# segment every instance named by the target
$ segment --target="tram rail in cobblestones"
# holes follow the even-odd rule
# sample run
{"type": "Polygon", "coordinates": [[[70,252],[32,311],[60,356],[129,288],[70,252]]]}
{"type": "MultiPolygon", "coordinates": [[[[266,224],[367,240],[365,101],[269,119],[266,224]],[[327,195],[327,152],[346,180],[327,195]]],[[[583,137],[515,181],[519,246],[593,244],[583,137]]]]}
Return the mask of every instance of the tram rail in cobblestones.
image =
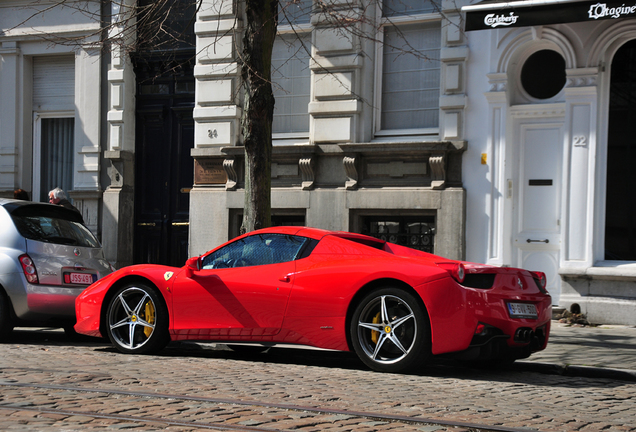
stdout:
{"type": "MultiPolygon", "coordinates": [[[[529,429],[523,429],[472,423],[447,421],[417,417],[390,415],[383,413],[363,412],[286,404],[271,403],[261,401],[203,397],[175,394],[157,393],[33,383],[0,382],[0,387],[4,389],[0,410],[17,412],[22,411],[70,417],[76,416],[144,424],[158,424],[198,429],[223,430],[238,430],[254,432],[269,432],[285,430],[302,430],[306,428],[314,428],[322,424],[345,422],[351,426],[354,431],[357,420],[363,428],[371,424],[380,425],[384,424],[422,427],[427,426],[439,426],[447,428],[462,428],[472,432],[527,432],[529,429]],[[220,407],[212,410],[219,417],[212,422],[200,421],[176,420],[167,416],[135,415],[51,407],[51,406],[69,404],[69,401],[55,401],[54,395],[47,394],[47,402],[39,405],[33,402],[6,402],[7,397],[11,397],[9,389],[13,388],[29,388],[34,390],[60,392],[60,399],[68,397],[70,393],[83,393],[143,399],[147,401],[154,399],[170,401],[170,405],[194,402],[220,407]],[[238,414],[220,406],[234,406],[252,410],[258,418],[261,409],[276,411],[269,417],[278,417],[278,420],[247,420],[237,424],[223,423],[223,414],[234,419],[238,414]],[[286,412],[305,413],[308,417],[298,417],[293,427],[280,419],[286,412]]],[[[123,400],[111,400],[103,408],[116,409],[113,404],[123,400]]],[[[120,411],[129,411],[134,408],[123,406],[120,411]]],[[[244,411],[240,411],[247,419],[251,416],[244,411]]],[[[210,412],[209,408],[201,412],[210,412]]],[[[177,407],[176,412],[181,413],[177,407]]]]}

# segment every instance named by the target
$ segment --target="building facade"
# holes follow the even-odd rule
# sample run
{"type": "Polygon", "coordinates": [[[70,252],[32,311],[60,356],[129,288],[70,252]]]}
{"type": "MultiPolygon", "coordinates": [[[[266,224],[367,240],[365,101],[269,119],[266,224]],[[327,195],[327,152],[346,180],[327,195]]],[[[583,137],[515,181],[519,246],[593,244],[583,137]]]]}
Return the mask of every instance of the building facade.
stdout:
{"type": "Polygon", "coordinates": [[[19,187],[27,191],[34,201],[48,201],[48,191],[56,187],[63,188],[81,212],[88,227],[94,232],[100,232],[100,205],[102,197],[102,185],[100,177],[101,143],[101,61],[100,22],[93,17],[100,16],[100,2],[83,2],[80,10],[72,5],[48,9],[46,5],[32,2],[9,1],[0,3],[0,141],[0,196],[13,197],[13,191],[19,187]]]}
{"type": "MultiPolygon", "coordinates": [[[[464,258],[465,194],[462,179],[462,153],[467,149],[462,132],[466,102],[464,83],[467,52],[456,5],[447,11],[443,5],[420,1],[353,2],[341,0],[328,2],[338,15],[355,17],[355,31],[349,31],[330,20],[330,16],[308,0],[283,5],[272,61],[273,85],[276,98],[273,130],[272,199],[272,223],[302,224],[329,229],[356,231],[384,237],[453,258],[464,258]]],[[[195,129],[195,141],[192,153],[195,163],[194,185],[190,194],[190,252],[197,255],[239,233],[244,199],[243,151],[240,130],[242,103],[237,57],[240,53],[242,25],[240,3],[224,0],[205,0],[198,14],[195,29],[197,39],[195,129]]]]}
{"type": "MultiPolygon", "coordinates": [[[[579,305],[593,322],[636,325],[636,212],[629,195],[635,184],[631,132],[636,61],[636,17],[629,6],[595,2],[514,2],[510,4],[409,0],[330,0],[331,11],[351,18],[349,30],[332,20],[320,1],[283,1],[272,61],[272,78],[276,101],[273,129],[272,222],[362,232],[452,258],[545,271],[555,306],[579,305]]],[[[244,21],[241,0],[202,0],[185,45],[177,47],[171,60],[127,55],[127,14],[137,2],[78,1],[82,9],[52,9],[43,16],[32,11],[40,2],[16,1],[0,3],[0,195],[10,196],[16,187],[30,191],[35,201],[56,185],[67,190],[92,230],[101,237],[108,259],[118,267],[142,261],[181,264],[186,257],[200,254],[239,234],[244,200],[244,151],[241,132],[242,96],[239,61],[244,21]],[[102,51],[99,17],[110,22],[109,39],[123,41],[102,51]],[[82,43],[65,44],[72,37],[82,43]]]]}
{"type": "Polygon", "coordinates": [[[636,215],[630,193],[636,185],[636,178],[632,169],[635,153],[633,128],[636,8],[610,2],[527,2],[477,4],[465,8],[468,46],[471,53],[467,87],[471,103],[466,115],[466,139],[469,144],[464,157],[464,177],[467,193],[467,259],[503,265],[542,269],[548,276],[548,286],[555,305],[582,311],[593,322],[636,325],[636,263],[634,228],[636,215]]]}

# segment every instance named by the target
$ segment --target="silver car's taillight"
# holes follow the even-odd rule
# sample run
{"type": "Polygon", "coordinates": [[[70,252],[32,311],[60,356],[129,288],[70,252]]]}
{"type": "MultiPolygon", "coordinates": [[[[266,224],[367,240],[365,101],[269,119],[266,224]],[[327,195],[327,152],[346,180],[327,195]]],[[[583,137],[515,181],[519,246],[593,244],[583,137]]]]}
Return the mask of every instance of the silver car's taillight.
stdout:
{"type": "Polygon", "coordinates": [[[39,284],[38,274],[34,263],[30,257],[26,254],[24,254],[19,257],[19,261],[21,265],[26,278],[29,283],[34,284],[39,284]]]}

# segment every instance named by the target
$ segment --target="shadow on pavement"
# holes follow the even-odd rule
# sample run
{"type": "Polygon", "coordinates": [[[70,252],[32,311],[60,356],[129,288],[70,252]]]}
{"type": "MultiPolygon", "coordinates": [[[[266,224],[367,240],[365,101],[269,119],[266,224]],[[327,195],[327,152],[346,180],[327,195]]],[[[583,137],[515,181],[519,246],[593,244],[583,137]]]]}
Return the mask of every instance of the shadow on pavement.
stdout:
{"type": "Polygon", "coordinates": [[[110,341],[105,339],[97,338],[81,335],[76,333],[68,334],[61,328],[16,328],[0,341],[0,344],[45,345],[43,344],[64,345],[93,346],[111,346],[110,341]]]}
{"type": "MultiPolygon", "coordinates": [[[[408,374],[415,376],[501,382],[566,387],[603,387],[624,385],[624,381],[636,381],[633,373],[607,369],[578,366],[564,366],[552,363],[544,363],[521,360],[509,366],[494,368],[479,368],[447,359],[435,357],[419,371],[408,374]],[[585,381],[572,378],[586,378],[585,381]]],[[[372,372],[353,353],[313,349],[309,348],[273,347],[262,353],[246,353],[233,351],[226,344],[189,342],[173,342],[155,356],[248,361],[254,363],[285,364],[372,372]]],[[[119,353],[108,340],[78,335],[66,335],[62,329],[40,328],[38,329],[15,329],[1,344],[79,346],[90,347],[99,352],[119,353]]]]}

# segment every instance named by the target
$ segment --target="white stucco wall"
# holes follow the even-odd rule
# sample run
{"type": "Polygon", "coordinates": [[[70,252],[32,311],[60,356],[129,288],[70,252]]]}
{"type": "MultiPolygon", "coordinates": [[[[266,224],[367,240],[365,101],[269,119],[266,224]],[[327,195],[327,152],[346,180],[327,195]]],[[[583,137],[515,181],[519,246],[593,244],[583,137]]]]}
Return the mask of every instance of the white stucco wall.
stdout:
{"type": "Polygon", "coordinates": [[[553,297],[555,304],[566,307],[578,303],[591,322],[636,325],[636,263],[604,261],[606,161],[609,92],[611,61],[615,52],[626,41],[636,38],[636,19],[467,32],[467,38],[470,54],[468,58],[466,92],[469,100],[465,113],[465,135],[468,146],[462,161],[463,184],[467,192],[466,233],[466,256],[468,260],[499,265],[520,265],[522,253],[513,246],[513,233],[511,228],[515,223],[517,200],[509,198],[508,179],[513,179],[511,194],[519,193],[516,170],[524,163],[518,160],[519,124],[537,122],[561,124],[563,136],[561,152],[563,163],[558,178],[560,183],[559,226],[557,252],[559,266],[553,270],[558,281],[553,297]],[[529,54],[538,49],[551,49],[561,53],[566,63],[566,83],[564,89],[552,99],[543,101],[532,100],[520,90],[518,71],[529,54]],[[482,165],[482,154],[486,155],[486,163],[482,165]]]}
{"type": "Polygon", "coordinates": [[[466,260],[476,262],[486,262],[488,258],[488,236],[490,215],[487,203],[492,192],[492,185],[491,178],[494,168],[490,157],[487,138],[489,133],[487,102],[484,93],[488,91],[488,81],[486,76],[490,71],[490,48],[491,31],[476,31],[467,33],[466,37],[471,54],[468,58],[466,67],[468,72],[467,77],[466,92],[469,96],[469,102],[465,111],[465,138],[469,144],[463,156],[462,174],[464,187],[467,193],[466,228],[466,260]],[[482,164],[481,159],[483,153],[487,155],[486,164],[482,164]]]}
{"type": "Polygon", "coordinates": [[[32,103],[33,91],[33,57],[74,56],[74,99],[72,105],[63,107],[64,112],[74,112],[75,123],[74,136],[74,162],[73,189],[68,194],[82,214],[87,225],[95,234],[100,232],[99,217],[101,192],[99,174],[100,167],[101,81],[100,7],[100,1],[71,2],[53,7],[49,4],[30,1],[0,3],[0,86],[2,90],[0,105],[0,192],[10,197],[14,189],[21,188],[33,195],[33,166],[34,112],[50,114],[62,108],[53,106],[42,108],[34,107],[32,103]],[[65,43],[53,43],[57,38],[64,39],[65,43]],[[45,7],[46,13],[40,13],[45,7]]]}

